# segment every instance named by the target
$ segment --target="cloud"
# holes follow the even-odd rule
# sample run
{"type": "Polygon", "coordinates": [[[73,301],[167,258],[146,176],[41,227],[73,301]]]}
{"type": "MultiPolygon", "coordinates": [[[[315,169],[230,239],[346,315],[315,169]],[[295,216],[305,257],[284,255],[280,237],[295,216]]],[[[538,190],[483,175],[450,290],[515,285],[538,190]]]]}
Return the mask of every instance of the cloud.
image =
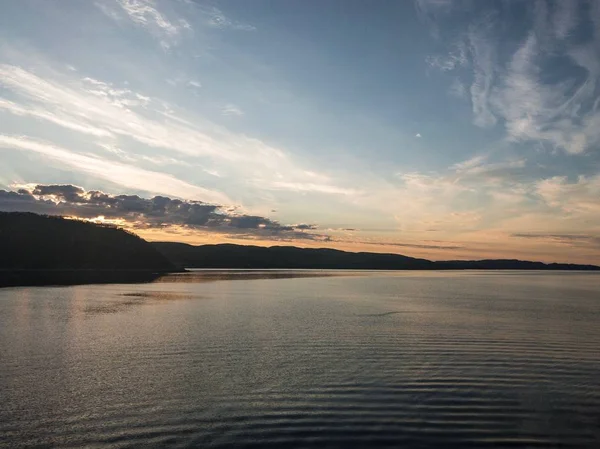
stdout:
{"type": "Polygon", "coordinates": [[[112,83],[108,83],[89,77],[85,77],[81,80],[83,85],[83,91],[85,92],[106,100],[111,105],[123,109],[127,109],[133,107],[147,107],[151,101],[151,98],[132,91],[130,89],[114,87],[112,83]]]}
{"type": "Polygon", "coordinates": [[[483,127],[503,126],[509,142],[536,142],[554,150],[560,150],[570,154],[581,154],[595,148],[600,142],[600,114],[598,98],[600,94],[600,32],[586,33],[586,29],[595,30],[600,23],[597,3],[574,0],[553,2],[541,0],[534,2],[516,3],[514,9],[502,8],[490,1],[479,8],[461,10],[459,1],[455,3],[419,1],[420,8],[428,12],[427,19],[435,22],[435,29],[442,34],[440,40],[453,42],[446,56],[429,57],[428,64],[442,71],[450,71],[457,67],[471,67],[471,73],[454,73],[451,90],[457,96],[463,96],[464,85],[470,85],[469,94],[472,105],[474,124],[483,127]],[[515,32],[515,28],[504,25],[514,22],[514,14],[522,16],[524,34],[515,32]],[[461,24],[470,23],[465,34],[464,25],[456,29],[453,22],[461,12],[461,24]]]}
{"type": "Polygon", "coordinates": [[[373,245],[393,247],[409,248],[424,249],[449,250],[463,249],[464,247],[460,245],[436,244],[419,243],[421,244],[412,243],[384,242],[383,242],[360,241],[360,243],[369,245],[373,245]]]}
{"type": "Polygon", "coordinates": [[[80,201],[84,199],[83,197],[84,191],[82,188],[72,185],[36,185],[32,191],[29,191],[30,194],[34,194],[41,197],[48,197],[66,201],[72,203],[80,201]]]}
{"type": "Polygon", "coordinates": [[[421,138],[423,136],[419,133],[418,133],[414,136],[417,138],[421,138]]]}
{"type": "Polygon", "coordinates": [[[377,188],[371,189],[355,200],[365,207],[371,207],[393,216],[397,224],[394,230],[410,236],[410,240],[420,239],[428,240],[427,230],[435,229],[439,238],[455,240],[471,239],[492,231],[500,233],[505,240],[512,233],[536,232],[542,229],[557,233],[573,233],[592,234],[600,231],[600,203],[600,182],[597,176],[581,177],[574,181],[564,177],[550,177],[538,179],[531,175],[531,168],[526,159],[498,154],[480,154],[441,170],[429,172],[401,172],[396,174],[397,181],[386,185],[383,181],[377,188]]]}
{"type": "Polygon", "coordinates": [[[117,0],[117,2],[130,18],[134,22],[140,25],[145,26],[156,25],[159,29],[163,30],[166,34],[173,35],[178,33],[178,28],[168,20],[153,6],[154,2],[150,0],[117,0]]]}
{"type": "Polygon", "coordinates": [[[470,159],[453,165],[449,168],[456,174],[456,180],[467,181],[478,181],[485,180],[490,181],[494,180],[505,181],[511,181],[525,175],[526,160],[522,158],[505,160],[501,162],[489,162],[487,156],[481,155],[477,155],[470,159]]]}
{"type": "Polygon", "coordinates": [[[576,216],[585,222],[596,223],[600,223],[600,176],[599,174],[594,176],[579,176],[576,182],[572,182],[565,176],[557,176],[540,180],[535,183],[535,192],[547,205],[558,210],[565,216],[576,216]]]}
{"type": "Polygon", "coordinates": [[[458,163],[453,164],[450,168],[452,170],[459,171],[457,172],[470,170],[474,168],[479,167],[483,165],[487,159],[487,156],[483,155],[475,155],[469,159],[458,163]]]}
{"type": "Polygon", "coordinates": [[[78,132],[90,135],[96,137],[111,137],[112,134],[108,131],[80,121],[74,120],[62,114],[54,114],[43,109],[25,107],[0,97],[0,109],[17,116],[26,117],[31,117],[37,119],[48,121],[62,127],[78,132]]]}
{"type": "Polygon", "coordinates": [[[268,184],[263,184],[264,188],[274,190],[287,190],[297,192],[313,192],[340,195],[358,195],[362,192],[354,189],[344,188],[325,184],[307,183],[278,181],[274,181],[268,184]]]}
{"type": "MultiPolygon", "coordinates": [[[[237,178],[255,177],[257,173],[261,173],[261,180],[255,186],[269,190],[292,190],[291,185],[304,186],[303,190],[340,193],[346,189],[331,182],[315,184],[313,173],[298,164],[284,151],[255,138],[231,132],[225,128],[207,120],[179,111],[163,100],[145,95],[127,88],[89,77],[81,79],[65,78],[64,74],[51,73],[44,77],[15,65],[0,64],[0,85],[19,99],[13,102],[1,100],[0,107],[14,115],[32,117],[98,139],[95,143],[103,148],[119,148],[118,141],[124,139],[152,148],[161,149],[182,154],[189,158],[208,158],[227,166],[228,170],[215,167],[221,173],[228,171],[233,172],[237,178]],[[288,185],[277,185],[283,178],[288,185]]],[[[127,157],[132,155],[120,154],[127,157]]]]}
{"type": "Polygon", "coordinates": [[[469,89],[470,93],[475,124],[483,127],[495,125],[497,120],[490,107],[489,100],[495,76],[495,55],[494,48],[489,43],[489,37],[485,35],[489,33],[489,24],[485,23],[471,29],[468,35],[468,40],[470,51],[472,55],[473,76],[473,80],[469,89]]]}
{"type": "Polygon", "coordinates": [[[309,224],[301,223],[303,224],[299,224],[293,225],[294,228],[300,230],[314,230],[318,228],[317,225],[313,224],[309,224]]]}
{"type": "Polygon", "coordinates": [[[240,116],[244,115],[244,113],[241,109],[241,108],[233,104],[228,104],[224,106],[223,106],[221,110],[222,114],[226,116],[240,116]]]}
{"type": "Polygon", "coordinates": [[[513,233],[512,237],[524,239],[537,240],[548,243],[556,243],[568,246],[583,248],[587,248],[591,247],[600,248],[600,233],[595,235],[575,234],[555,234],[533,233],[513,233]]]}
{"type": "Polygon", "coordinates": [[[467,50],[465,44],[461,42],[455,45],[455,49],[444,55],[435,55],[426,57],[426,63],[431,67],[446,72],[459,68],[468,64],[467,50]]]}
{"type": "Polygon", "coordinates": [[[221,203],[232,203],[226,195],[187,183],[167,174],[153,171],[149,171],[133,166],[89,155],[79,154],[51,144],[21,136],[12,136],[0,135],[0,147],[15,150],[33,152],[57,163],[62,167],[68,167],[124,187],[158,193],[162,193],[184,198],[202,198],[206,201],[221,203]]]}
{"type": "Polygon", "coordinates": [[[202,88],[201,82],[195,79],[183,74],[177,74],[179,75],[169,78],[167,78],[166,81],[170,86],[176,87],[181,86],[186,87],[194,91],[202,88]]]}
{"type": "Polygon", "coordinates": [[[201,10],[208,18],[208,24],[213,27],[223,29],[229,29],[241,31],[256,31],[256,27],[250,25],[235,21],[227,17],[223,12],[223,11],[215,7],[207,7],[209,8],[202,7],[201,10]]]}
{"type": "MultiPolygon", "coordinates": [[[[173,8],[175,2],[151,0],[113,0],[112,5],[106,0],[95,2],[95,6],[107,16],[114,21],[121,24],[125,22],[131,23],[153,36],[158,40],[160,47],[167,51],[181,42],[184,36],[192,34],[194,30],[190,22],[185,19],[186,13],[185,9],[173,8]],[[165,14],[167,9],[170,14],[165,14]],[[175,11],[181,13],[176,15],[175,11]]],[[[201,19],[201,23],[196,24],[201,28],[203,24],[206,29],[244,31],[249,32],[257,30],[255,26],[237,21],[229,17],[220,9],[214,6],[200,4],[186,0],[181,0],[180,5],[184,3],[195,9],[201,19]]],[[[200,28],[197,32],[203,32],[200,28]]]]}
{"type": "Polygon", "coordinates": [[[110,7],[105,1],[94,3],[107,17],[120,22],[124,16],[136,25],[140,27],[156,37],[159,41],[161,47],[166,50],[177,44],[184,30],[191,30],[191,25],[184,19],[180,19],[176,21],[169,20],[156,6],[156,2],[152,0],[115,0],[118,9],[110,7]]]}
{"type": "Polygon", "coordinates": [[[317,228],[315,225],[284,225],[268,218],[254,215],[237,214],[225,207],[200,201],[175,199],[164,196],[155,196],[151,198],[144,198],[137,195],[114,195],[95,190],[87,191],[80,187],[68,184],[56,185],[29,184],[16,187],[17,191],[0,190],[0,211],[21,211],[57,215],[71,216],[86,219],[96,219],[101,216],[106,221],[115,221],[133,229],[159,229],[176,226],[207,232],[215,232],[236,235],[236,238],[255,237],[279,239],[327,240],[328,236],[311,232],[317,228]]]}
{"type": "MultiPolygon", "coordinates": [[[[535,35],[531,34],[513,56],[507,74],[497,92],[491,99],[495,108],[505,121],[505,127],[510,138],[514,140],[530,140],[547,141],[555,147],[574,154],[581,153],[588,147],[591,139],[597,140],[597,131],[585,130],[586,125],[581,126],[576,123],[579,119],[573,115],[574,102],[582,106],[576,92],[572,97],[566,93],[571,87],[568,82],[549,84],[541,83],[540,53],[539,42],[535,35]]],[[[597,121],[598,117],[587,117],[597,121]]]]}

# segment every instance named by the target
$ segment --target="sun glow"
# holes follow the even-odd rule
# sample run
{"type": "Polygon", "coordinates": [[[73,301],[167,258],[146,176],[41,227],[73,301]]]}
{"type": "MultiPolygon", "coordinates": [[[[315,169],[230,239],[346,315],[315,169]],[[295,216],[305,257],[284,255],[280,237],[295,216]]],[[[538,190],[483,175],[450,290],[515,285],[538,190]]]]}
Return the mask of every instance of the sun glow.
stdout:
{"type": "Polygon", "coordinates": [[[71,220],[76,220],[90,222],[97,224],[106,225],[110,225],[118,227],[128,228],[132,227],[130,222],[120,218],[107,218],[103,215],[99,215],[92,218],[87,218],[75,216],[65,216],[64,218],[71,220]]]}

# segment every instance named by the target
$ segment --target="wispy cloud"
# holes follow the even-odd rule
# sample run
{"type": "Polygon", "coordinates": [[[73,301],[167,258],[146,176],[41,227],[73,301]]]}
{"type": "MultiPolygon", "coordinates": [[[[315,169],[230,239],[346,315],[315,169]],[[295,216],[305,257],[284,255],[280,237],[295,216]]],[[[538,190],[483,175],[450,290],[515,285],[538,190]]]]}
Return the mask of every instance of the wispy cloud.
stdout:
{"type": "Polygon", "coordinates": [[[600,208],[600,175],[593,176],[579,176],[575,182],[570,181],[566,176],[557,176],[540,180],[535,182],[535,191],[545,202],[549,206],[555,208],[565,217],[575,217],[584,222],[600,228],[600,208]]]}
{"type": "Polygon", "coordinates": [[[183,32],[187,30],[191,30],[191,25],[184,19],[179,19],[175,21],[169,20],[165,14],[157,8],[156,1],[150,0],[115,0],[115,7],[112,7],[104,1],[94,3],[106,15],[114,20],[119,21],[123,18],[127,18],[136,25],[147,31],[156,37],[159,41],[160,45],[163,49],[168,50],[179,41],[183,32]]]}
{"type": "MultiPolygon", "coordinates": [[[[571,154],[581,154],[600,143],[600,113],[597,100],[600,90],[600,66],[598,55],[600,44],[597,34],[586,36],[581,25],[594,27],[595,2],[591,2],[592,14],[586,14],[588,7],[586,2],[576,0],[554,2],[540,1],[514,5],[523,9],[524,18],[532,17],[525,37],[515,42],[514,33],[502,26],[503,20],[510,20],[502,9],[491,3],[464,17],[471,17],[471,24],[466,34],[462,29],[454,33],[449,23],[445,23],[446,15],[427,16],[436,22],[436,30],[445,30],[444,38],[455,42],[446,56],[429,57],[428,64],[443,71],[450,71],[458,65],[473,67],[470,76],[453,74],[452,91],[461,97],[464,84],[470,84],[469,92],[473,110],[473,120],[476,125],[486,127],[503,125],[508,140],[514,142],[538,142],[554,150],[561,150],[571,154]],[[456,48],[466,48],[464,52],[457,52],[456,48]]],[[[441,5],[419,1],[420,6],[438,11],[441,5]]],[[[460,8],[459,2],[451,5],[442,2],[444,9],[460,8]]]]}
{"type": "Polygon", "coordinates": [[[472,55],[473,75],[473,80],[470,87],[470,92],[475,124],[479,126],[490,126],[496,124],[496,118],[490,109],[489,99],[494,81],[495,75],[495,56],[494,49],[489,43],[488,38],[484,35],[489,33],[489,24],[485,22],[471,29],[468,35],[469,47],[472,55]]]}
{"type": "Polygon", "coordinates": [[[85,92],[104,99],[108,100],[109,103],[120,108],[127,108],[139,106],[146,106],[150,103],[151,98],[129,90],[131,89],[114,87],[112,83],[108,83],[89,77],[85,77],[82,79],[83,89],[85,92]]]}
{"type": "Polygon", "coordinates": [[[563,245],[582,248],[590,248],[588,247],[600,248],[600,233],[595,235],[575,234],[555,234],[533,233],[516,233],[511,235],[514,237],[524,239],[536,240],[547,243],[557,243],[563,245]]]}
{"type": "Polygon", "coordinates": [[[489,162],[487,156],[483,155],[478,155],[468,160],[455,164],[449,168],[455,172],[457,180],[466,181],[480,181],[483,179],[489,181],[496,180],[507,181],[511,181],[517,178],[524,173],[524,169],[526,165],[526,160],[522,158],[516,159],[509,159],[498,162],[489,162]]]}
{"type": "Polygon", "coordinates": [[[454,47],[456,48],[443,55],[431,55],[426,57],[426,62],[430,67],[438,69],[445,72],[454,70],[455,69],[467,65],[469,61],[467,54],[467,49],[465,43],[460,42],[454,47]]]}
{"type": "Polygon", "coordinates": [[[167,194],[182,198],[201,198],[205,201],[223,204],[233,203],[226,195],[187,183],[167,174],[158,172],[144,170],[137,167],[112,161],[95,156],[81,154],[43,142],[20,136],[14,136],[0,135],[0,147],[20,151],[26,151],[36,153],[58,164],[62,167],[68,167],[124,187],[150,192],[167,194]]]}
{"type": "Polygon", "coordinates": [[[498,91],[491,100],[499,114],[504,118],[506,129],[510,138],[516,140],[535,140],[548,142],[556,148],[575,154],[584,152],[588,146],[598,140],[599,135],[598,130],[592,129],[588,124],[600,121],[600,117],[592,111],[582,117],[578,117],[585,100],[577,90],[572,96],[568,93],[572,88],[572,83],[565,81],[559,83],[549,84],[541,82],[540,53],[539,43],[535,35],[531,34],[513,56],[506,76],[498,91]],[[583,125],[578,124],[582,119],[583,125]]]}
{"type": "Polygon", "coordinates": [[[53,113],[41,108],[34,108],[23,106],[8,100],[0,98],[0,109],[18,116],[25,116],[50,122],[62,127],[78,132],[91,135],[97,137],[111,137],[112,135],[109,131],[93,126],[92,124],[84,123],[80,120],[74,120],[66,114],[57,113],[53,113]]]}
{"type": "Polygon", "coordinates": [[[233,20],[225,15],[223,11],[218,8],[214,7],[202,7],[201,9],[208,17],[208,21],[209,25],[217,28],[230,29],[242,31],[254,31],[257,29],[252,25],[243,23],[233,20]]]}
{"type": "Polygon", "coordinates": [[[28,101],[28,105],[22,107],[38,118],[47,119],[57,124],[68,121],[70,129],[75,129],[75,124],[79,124],[81,132],[89,130],[98,135],[98,129],[112,136],[126,136],[146,145],[174,150],[189,155],[207,154],[234,159],[235,155],[209,136],[180,123],[167,123],[149,119],[136,111],[133,104],[120,101],[115,102],[115,95],[110,95],[103,90],[101,82],[97,82],[90,86],[89,77],[81,82],[73,81],[67,83],[43,78],[19,67],[4,64],[0,64],[0,78],[3,85],[28,101]]]}
{"type": "Polygon", "coordinates": [[[156,8],[153,0],[117,0],[117,2],[130,18],[134,22],[143,26],[155,25],[166,33],[166,34],[173,35],[178,33],[178,28],[162,15],[156,8]]]}
{"type": "Polygon", "coordinates": [[[545,229],[557,233],[580,233],[589,235],[600,231],[600,204],[597,199],[600,195],[600,182],[597,176],[581,177],[575,182],[563,177],[532,178],[527,172],[527,161],[523,158],[481,154],[450,166],[446,169],[433,172],[401,172],[397,174],[398,183],[386,186],[382,184],[376,190],[376,194],[368,193],[357,199],[362,204],[369,204],[394,215],[397,222],[397,230],[416,238],[427,239],[427,229],[434,230],[440,238],[459,240],[467,238],[471,240],[479,236],[489,235],[492,230],[507,239],[511,234],[533,232],[545,229]]]}
{"type": "Polygon", "coordinates": [[[0,84],[10,91],[20,102],[1,101],[0,108],[17,115],[34,117],[71,130],[97,137],[100,145],[115,147],[119,139],[126,138],[148,147],[172,151],[193,158],[209,158],[234,170],[237,177],[255,178],[257,173],[261,173],[261,182],[254,185],[259,188],[291,190],[291,186],[307,184],[304,190],[338,193],[345,189],[331,182],[314,185],[313,173],[293,161],[285,151],[267,144],[258,139],[234,133],[205,119],[185,115],[163,100],[140,94],[129,89],[89,77],[82,79],[65,78],[63,74],[52,73],[44,77],[14,65],[0,64],[0,84]]]}
{"type": "Polygon", "coordinates": [[[192,90],[198,90],[202,88],[201,82],[196,79],[190,77],[182,74],[166,79],[167,84],[174,87],[181,87],[188,88],[192,90]]]}
{"type": "Polygon", "coordinates": [[[223,106],[221,110],[222,114],[226,116],[240,116],[244,115],[244,113],[242,109],[238,106],[234,104],[228,104],[224,106],[223,106]]]}
{"type": "Polygon", "coordinates": [[[364,241],[360,241],[361,244],[373,245],[389,247],[411,248],[424,249],[447,250],[453,250],[465,248],[461,245],[455,245],[442,242],[437,243],[428,243],[426,240],[422,243],[410,243],[388,242],[383,241],[381,242],[364,241]]]}
{"type": "Polygon", "coordinates": [[[286,190],[298,192],[310,192],[331,194],[340,195],[357,195],[361,193],[359,190],[344,188],[326,184],[319,184],[307,182],[297,182],[277,181],[273,181],[264,186],[268,189],[277,190],[286,190]]]}

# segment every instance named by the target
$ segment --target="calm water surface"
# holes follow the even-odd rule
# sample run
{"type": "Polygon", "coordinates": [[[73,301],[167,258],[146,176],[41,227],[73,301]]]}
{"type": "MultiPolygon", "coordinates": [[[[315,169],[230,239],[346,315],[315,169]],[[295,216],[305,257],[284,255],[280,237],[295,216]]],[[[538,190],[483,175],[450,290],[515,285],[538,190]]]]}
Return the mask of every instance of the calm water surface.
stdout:
{"type": "Polygon", "coordinates": [[[600,275],[592,273],[458,272],[349,273],[214,271],[171,276],[152,284],[0,289],[0,446],[13,447],[317,447],[321,448],[382,447],[432,448],[447,447],[600,447],[600,275]]]}

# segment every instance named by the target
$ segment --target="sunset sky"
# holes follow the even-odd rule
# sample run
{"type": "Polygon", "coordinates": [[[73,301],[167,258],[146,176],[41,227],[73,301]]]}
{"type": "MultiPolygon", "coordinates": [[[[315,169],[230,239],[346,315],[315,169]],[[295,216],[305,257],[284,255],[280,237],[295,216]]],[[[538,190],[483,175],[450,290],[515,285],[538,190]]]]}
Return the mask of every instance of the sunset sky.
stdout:
{"type": "Polygon", "coordinates": [[[236,1],[166,0],[0,0],[0,210],[21,210],[103,220],[129,227],[147,239],[203,243],[286,244],[402,254],[435,259],[515,258],[551,261],[600,263],[600,1],[458,0],[330,0],[236,1]]]}

